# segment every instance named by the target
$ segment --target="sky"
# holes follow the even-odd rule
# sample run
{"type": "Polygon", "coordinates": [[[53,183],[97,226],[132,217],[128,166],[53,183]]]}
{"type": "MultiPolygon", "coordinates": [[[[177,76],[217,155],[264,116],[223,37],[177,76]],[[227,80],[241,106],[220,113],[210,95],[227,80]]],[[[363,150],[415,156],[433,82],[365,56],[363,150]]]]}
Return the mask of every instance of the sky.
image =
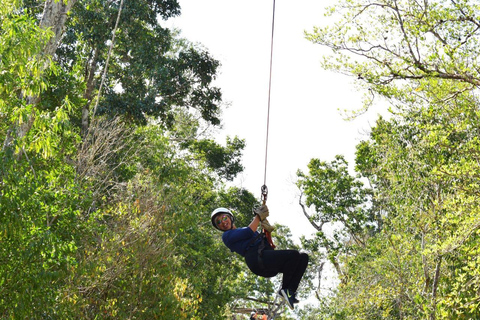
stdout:
{"type": "Polygon", "coordinates": [[[266,183],[268,190],[267,204],[270,211],[269,222],[284,224],[290,228],[295,242],[302,235],[310,237],[316,232],[305,217],[298,203],[299,191],[295,184],[297,170],[307,171],[307,165],[312,157],[331,162],[337,154],[342,154],[353,167],[355,147],[359,141],[367,138],[366,133],[374,122],[377,114],[372,111],[352,121],[346,121],[341,110],[353,110],[361,108],[362,93],[355,89],[352,78],[323,70],[320,64],[323,56],[332,53],[328,49],[312,43],[305,39],[304,32],[326,23],[324,15],[325,7],[334,0],[314,0],[276,1],[268,141],[266,150],[267,122],[273,5],[273,0],[179,0],[182,11],[181,16],[168,21],[168,26],[180,29],[182,36],[193,42],[202,44],[222,65],[214,86],[221,87],[224,102],[228,105],[223,114],[223,128],[215,137],[224,145],[226,136],[237,136],[246,141],[242,163],[246,170],[233,183],[260,197],[265,175],[265,154],[267,150],[266,183]]]}
{"type": "MultiPolygon", "coordinates": [[[[271,224],[278,223],[289,227],[294,241],[298,243],[301,236],[314,237],[315,230],[306,219],[298,203],[300,193],[295,184],[297,169],[307,172],[307,165],[312,158],[318,158],[323,161],[332,161],[336,155],[344,155],[353,169],[356,144],[365,139],[379,112],[384,113],[380,106],[353,120],[346,121],[342,110],[357,110],[362,107],[362,93],[355,89],[352,78],[323,70],[320,65],[323,57],[332,53],[329,49],[305,40],[304,32],[328,23],[324,15],[326,6],[333,4],[335,0],[278,0],[275,4],[275,16],[268,139],[268,149],[266,143],[273,5],[273,0],[178,0],[183,11],[179,17],[167,21],[167,26],[180,29],[182,37],[204,46],[214,58],[220,61],[221,67],[214,85],[222,89],[224,102],[228,106],[223,113],[223,129],[215,136],[218,142],[224,144],[226,136],[237,136],[246,141],[243,157],[244,172],[234,181],[234,185],[245,188],[260,198],[265,176],[265,154],[267,150],[266,183],[268,190],[267,204],[270,212],[269,220],[271,224]]],[[[327,264],[322,275],[322,290],[325,294],[338,281],[331,265],[327,264]]],[[[307,303],[315,301],[312,297],[307,303]]]]}

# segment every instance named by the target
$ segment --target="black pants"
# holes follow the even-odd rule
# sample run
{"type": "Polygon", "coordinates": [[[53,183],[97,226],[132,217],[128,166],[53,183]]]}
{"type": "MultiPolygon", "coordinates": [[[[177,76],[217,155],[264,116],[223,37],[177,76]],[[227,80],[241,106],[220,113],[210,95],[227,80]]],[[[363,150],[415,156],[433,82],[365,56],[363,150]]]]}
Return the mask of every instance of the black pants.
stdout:
{"type": "Polygon", "coordinates": [[[255,274],[264,277],[273,277],[279,273],[283,273],[282,289],[288,289],[294,292],[296,292],[302,277],[307,267],[309,258],[306,253],[301,253],[296,250],[274,250],[268,247],[265,248],[262,255],[263,269],[258,259],[258,246],[254,246],[247,251],[245,256],[245,260],[250,270],[255,274]]]}

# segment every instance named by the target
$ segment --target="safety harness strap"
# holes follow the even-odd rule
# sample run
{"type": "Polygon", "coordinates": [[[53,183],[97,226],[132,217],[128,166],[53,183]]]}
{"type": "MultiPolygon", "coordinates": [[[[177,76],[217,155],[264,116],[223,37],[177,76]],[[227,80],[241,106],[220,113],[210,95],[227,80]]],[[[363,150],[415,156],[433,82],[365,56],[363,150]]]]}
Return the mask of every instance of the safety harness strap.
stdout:
{"type": "MultiPolygon", "coordinates": [[[[246,253],[253,245],[259,238],[264,236],[263,233],[259,233],[256,237],[250,240],[246,248],[243,253],[243,255],[244,257],[246,253]]],[[[263,238],[261,242],[263,243],[263,238]]]]}
{"type": "Polygon", "coordinates": [[[266,237],[264,232],[260,232],[256,237],[251,240],[250,241],[244,252],[243,257],[246,253],[259,238],[261,238],[261,240],[257,248],[257,254],[258,264],[261,269],[264,269],[263,256],[263,252],[265,248],[265,243],[266,237]]]}
{"type": "Polygon", "coordinates": [[[258,251],[257,249],[258,255],[258,264],[261,269],[265,269],[263,261],[263,251],[265,248],[265,234],[266,233],[262,232],[259,234],[262,236],[262,240],[258,246],[258,251]]]}

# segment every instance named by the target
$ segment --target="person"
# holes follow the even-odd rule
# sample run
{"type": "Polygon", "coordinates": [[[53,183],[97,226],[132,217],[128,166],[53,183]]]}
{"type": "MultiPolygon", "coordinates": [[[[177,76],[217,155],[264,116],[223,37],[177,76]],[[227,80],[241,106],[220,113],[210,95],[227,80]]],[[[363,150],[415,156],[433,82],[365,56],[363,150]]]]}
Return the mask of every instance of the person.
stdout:
{"type": "Polygon", "coordinates": [[[266,313],[264,312],[266,311],[262,311],[261,314],[261,318],[258,320],[268,320],[267,317],[266,313]]]}
{"type": "Polygon", "coordinates": [[[250,320],[257,320],[257,313],[253,311],[252,311],[250,316],[250,320]]]}
{"type": "Polygon", "coordinates": [[[294,304],[299,302],[296,296],[296,292],[307,267],[309,258],[306,253],[301,253],[296,250],[274,250],[264,236],[264,233],[260,233],[256,230],[261,226],[268,231],[272,229],[267,219],[269,212],[267,205],[264,205],[254,210],[255,215],[252,221],[247,227],[237,228],[235,225],[235,219],[233,214],[229,209],[223,208],[218,208],[213,211],[211,215],[211,222],[216,229],[223,231],[222,238],[225,245],[233,252],[243,256],[248,267],[254,274],[264,277],[273,277],[279,273],[283,273],[281,289],[277,293],[283,298],[290,309],[294,310],[294,304]]]}

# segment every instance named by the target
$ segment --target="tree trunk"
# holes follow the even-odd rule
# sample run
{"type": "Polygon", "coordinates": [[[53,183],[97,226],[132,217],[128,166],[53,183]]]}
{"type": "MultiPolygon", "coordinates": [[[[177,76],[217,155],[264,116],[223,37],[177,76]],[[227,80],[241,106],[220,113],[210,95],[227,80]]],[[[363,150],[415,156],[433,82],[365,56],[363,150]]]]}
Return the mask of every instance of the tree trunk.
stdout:
{"type": "Polygon", "coordinates": [[[67,13],[73,6],[78,0],[46,0],[44,10],[42,18],[40,22],[40,27],[44,29],[51,29],[54,33],[54,34],[46,46],[43,53],[46,55],[53,55],[55,52],[59,44],[64,31],[64,29],[67,17],[67,13]]]}
{"type": "Polygon", "coordinates": [[[440,276],[440,271],[442,263],[442,258],[440,255],[438,258],[437,256],[437,261],[435,271],[434,279],[432,287],[432,291],[431,295],[432,299],[432,311],[430,315],[430,320],[435,320],[436,318],[437,297],[437,292],[440,276]]]}
{"type": "MultiPolygon", "coordinates": [[[[46,45],[42,52],[42,56],[52,56],[55,52],[59,44],[63,34],[68,12],[78,0],[46,0],[42,17],[40,21],[39,26],[44,29],[49,29],[53,31],[53,35],[46,45]]],[[[31,113],[28,117],[28,119],[21,124],[15,123],[8,131],[3,147],[4,149],[11,146],[15,135],[18,138],[23,138],[30,130],[35,120],[35,108],[33,108],[31,113]]],[[[26,96],[27,104],[34,105],[34,106],[38,104],[40,99],[36,96],[26,96]]],[[[49,59],[44,59],[43,70],[49,67],[49,59]]]]}

